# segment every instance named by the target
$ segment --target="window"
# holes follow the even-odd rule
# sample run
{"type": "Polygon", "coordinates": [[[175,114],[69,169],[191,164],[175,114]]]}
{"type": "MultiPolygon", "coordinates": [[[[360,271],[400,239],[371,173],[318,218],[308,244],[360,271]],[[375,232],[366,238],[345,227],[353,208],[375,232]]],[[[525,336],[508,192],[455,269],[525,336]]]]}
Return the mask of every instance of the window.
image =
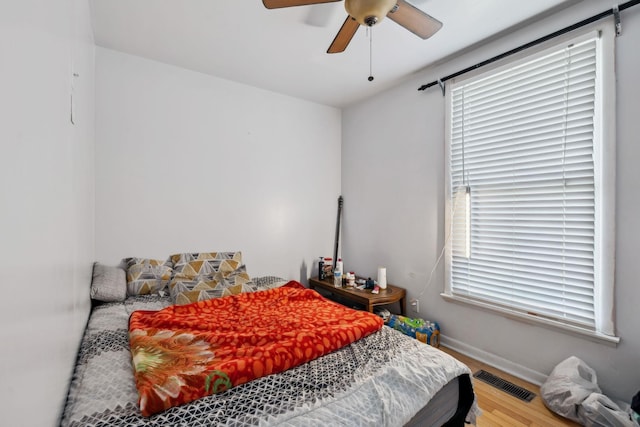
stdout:
{"type": "Polygon", "coordinates": [[[564,42],[511,64],[451,84],[447,97],[448,117],[447,229],[449,233],[444,297],[615,342],[613,319],[613,275],[615,122],[613,112],[615,84],[613,74],[613,36],[603,29],[564,42]]]}

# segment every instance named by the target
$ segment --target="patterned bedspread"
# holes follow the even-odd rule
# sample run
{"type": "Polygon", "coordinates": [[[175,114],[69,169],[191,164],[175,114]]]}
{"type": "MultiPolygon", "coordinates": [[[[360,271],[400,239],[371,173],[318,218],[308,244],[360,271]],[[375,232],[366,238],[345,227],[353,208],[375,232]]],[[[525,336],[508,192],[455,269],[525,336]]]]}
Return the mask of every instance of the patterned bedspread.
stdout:
{"type": "Polygon", "coordinates": [[[136,311],[131,315],[129,323],[129,338],[141,413],[146,416],[213,394],[222,392],[260,377],[279,373],[315,359],[369,335],[383,327],[382,319],[372,313],[350,309],[322,297],[315,291],[305,288],[297,282],[292,281],[278,288],[207,300],[185,305],[174,305],[158,311],[136,311]]]}
{"type": "Polygon", "coordinates": [[[132,297],[121,303],[111,303],[98,306],[93,311],[82,342],[61,423],[65,426],[254,426],[403,426],[447,383],[457,376],[470,373],[466,366],[444,353],[387,327],[340,349],[281,373],[262,377],[217,394],[207,396],[187,404],[178,406],[148,417],[142,415],[137,404],[138,394],[134,380],[128,334],[128,319],[135,310],[160,310],[170,305],[169,297],[142,296],[132,297]]]}

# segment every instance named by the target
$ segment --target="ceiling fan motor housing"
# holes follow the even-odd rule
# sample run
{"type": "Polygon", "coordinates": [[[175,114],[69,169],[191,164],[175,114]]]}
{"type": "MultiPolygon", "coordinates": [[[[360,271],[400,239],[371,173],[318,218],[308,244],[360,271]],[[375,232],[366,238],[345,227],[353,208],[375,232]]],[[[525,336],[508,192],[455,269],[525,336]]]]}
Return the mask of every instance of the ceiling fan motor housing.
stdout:
{"type": "Polygon", "coordinates": [[[375,25],[378,21],[378,18],[375,16],[367,16],[364,20],[364,21],[367,26],[371,26],[375,25]]]}
{"type": "Polygon", "coordinates": [[[372,26],[380,22],[396,5],[396,0],[345,0],[345,8],[348,14],[356,20],[361,25],[368,26],[372,26]]]}

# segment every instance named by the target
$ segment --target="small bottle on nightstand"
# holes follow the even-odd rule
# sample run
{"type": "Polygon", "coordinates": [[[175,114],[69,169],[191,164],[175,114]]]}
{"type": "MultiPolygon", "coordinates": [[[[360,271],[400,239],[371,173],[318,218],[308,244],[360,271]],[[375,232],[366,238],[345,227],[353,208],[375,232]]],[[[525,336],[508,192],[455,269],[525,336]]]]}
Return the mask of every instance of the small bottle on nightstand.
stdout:
{"type": "Polygon", "coordinates": [[[341,288],[342,286],[342,273],[341,271],[336,269],[334,272],[334,287],[337,288],[341,288]]]}

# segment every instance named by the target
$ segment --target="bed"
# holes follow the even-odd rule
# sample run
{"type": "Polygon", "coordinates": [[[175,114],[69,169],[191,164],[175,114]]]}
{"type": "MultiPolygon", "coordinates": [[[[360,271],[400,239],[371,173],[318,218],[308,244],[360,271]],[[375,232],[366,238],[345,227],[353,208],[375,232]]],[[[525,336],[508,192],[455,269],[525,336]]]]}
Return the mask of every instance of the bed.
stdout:
{"type": "MultiPolygon", "coordinates": [[[[175,296],[161,292],[144,295],[130,295],[130,291],[123,299],[94,305],[81,343],[61,420],[61,426],[274,426],[463,426],[466,420],[474,421],[476,410],[469,368],[441,351],[402,334],[386,326],[341,348],[282,372],[260,377],[244,383],[147,416],[141,414],[140,397],[133,374],[130,341],[130,320],[134,313],[171,310],[176,301],[175,296]]],[[[258,277],[251,280],[251,292],[268,293],[281,286],[300,286],[275,277],[258,277]]],[[[238,296],[231,295],[222,298],[232,299],[238,296]]],[[[304,293],[316,293],[306,289],[304,293]]]]}

